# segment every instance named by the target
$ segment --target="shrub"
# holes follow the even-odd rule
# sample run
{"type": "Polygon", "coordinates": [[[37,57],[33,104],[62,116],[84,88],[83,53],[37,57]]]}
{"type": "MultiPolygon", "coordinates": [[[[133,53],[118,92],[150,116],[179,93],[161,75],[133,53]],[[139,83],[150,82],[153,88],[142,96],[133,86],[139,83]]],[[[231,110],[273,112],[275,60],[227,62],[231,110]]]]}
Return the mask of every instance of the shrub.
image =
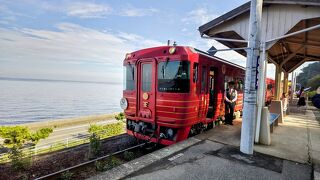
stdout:
{"type": "Polygon", "coordinates": [[[73,175],[74,174],[68,171],[66,171],[62,173],[59,179],[64,180],[71,180],[73,175]]]}
{"type": "Polygon", "coordinates": [[[18,148],[17,146],[13,146],[10,151],[9,158],[11,161],[11,167],[15,170],[22,170],[28,168],[31,163],[31,157],[28,155],[22,152],[22,149],[18,148]]]}
{"type": "Polygon", "coordinates": [[[104,125],[103,128],[105,131],[104,135],[107,137],[111,137],[112,136],[121,134],[124,130],[124,124],[120,122],[117,123],[104,125]]]}
{"type": "Polygon", "coordinates": [[[91,124],[88,130],[88,131],[90,134],[102,132],[103,130],[103,126],[102,125],[92,124],[91,124]]]}
{"type": "Polygon", "coordinates": [[[48,137],[50,134],[51,132],[52,134],[53,130],[52,128],[45,128],[41,129],[38,131],[34,133],[30,134],[30,138],[32,141],[37,143],[40,139],[44,139],[48,137]]]}
{"type": "Polygon", "coordinates": [[[41,129],[35,132],[30,132],[29,128],[21,126],[2,126],[4,127],[0,127],[0,137],[4,138],[4,146],[5,146],[10,149],[9,154],[9,158],[11,161],[12,168],[16,170],[24,169],[29,166],[31,162],[31,159],[30,154],[32,153],[27,154],[22,151],[22,147],[24,147],[27,143],[32,142],[34,145],[41,139],[47,138],[52,131],[54,131],[50,128],[47,128],[41,129]]]}
{"type": "Polygon", "coordinates": [[[108,157],[105,163],[104,168],[105,172],[107,170],[109,170],[121,164],[121,163],[120,159],[117,158],[113,156],[109,157],[108,157]]]}
{"type": "Polygon", "coordinates": [[[35,132],[30,132],[29,128],[21,126],[2,126],[4,127],[0,127],[0,137],[4,138],[4,143],[7,147],[11,147],[14,145],[19,146],[19,147],[30,141],[36,144],[40,139],[44,139],[48,137],[53,131],[52,128],[44,128],[39,130],[35,132]]]}
{"type": "Polygon", "coordinates": [[[96,133],[92,133],[90,136],[90,140],[89,153],[90,158],[94,158],[98,156],[100,153],[101,147],[100,138],[96,133]]]}
{"type": "Polygon", "coordinates": [[[106,160],[102,161],[96,161],[95,164],[95,169],[98,171],[106,171],[111,169],[121,164],[122,162],[121,160],[113,156],[109,157],[106,160]]]}
{"type": "Polygon", "coordinates": [[[119,121],[122,121],[123,122],[125,118],[125,116],[123,112],[121,112],[117,115],[115,115],[115,119],[119,121]]]}
{"type": "Polygon", "coordinates": [[[310,101],[312,97],[318,93],[315,91],[311,91],[307,93],[309,99],[310,101]]]}
{"type": "Polygon", "coordinates": [[[96,161],[95,163],[95,167],[96,171],[100,171],[100,172],[104,171],[104,163],[100,162],[101,161],[96,161]]]}
{"type": "Polygon", "coordinates": [[[124,154],[124,158],[126,161],[130,161],[134,159],[135,159],[135,154],[133,152],[125,151],[124,154]]]}
{"type": "Polygon", "coordinates": [[[100,138],[105,138],[121,134],[123,131],[124,133],[124,123],[120,122],[116,123],[103,125],[99,125],[93,124],[95,125],[90,125],[88,132],[91,134],[96,133],[99,137],[100,138]]]}
{"type": "Polygon", "coordinates": [[[12,147],[13,145],[20,146],[28,140],[30,140],[30,132],[28,128],[27,127],[17,126],[2,126],[4,127],[0,127],[0,137],[4,138],[4,142],[7,147],[12,147]]]}

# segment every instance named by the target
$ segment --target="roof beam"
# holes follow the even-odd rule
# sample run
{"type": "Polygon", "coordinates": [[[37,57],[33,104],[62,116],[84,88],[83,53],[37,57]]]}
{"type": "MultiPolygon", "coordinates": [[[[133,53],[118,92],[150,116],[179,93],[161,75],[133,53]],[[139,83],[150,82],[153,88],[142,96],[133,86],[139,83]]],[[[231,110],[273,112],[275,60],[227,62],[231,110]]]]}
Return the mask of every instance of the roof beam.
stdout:
{"type": "Polygon", "coordinates": [[[296,56],[296,54],[306,46],[302,45],[301,45],[298,49],[285,58],[280,64],[280,68],[281,67],[287,62],[295,56],[296,56]]]}
{"type": "Polygon", "coordinates": [[[288,73],[290,73],[301,65],[309,59],[310,58],[305,58],[303,59],[291,68],[288,70],[288,73]]]}
{"type": "Polygon", "coordinates": [[[307,5],[312,6],[319,6],[319,3],[317,2],[307,1],[303,1],[287,0],[281,0],[277,1],[271,0],[272,1],[268,0],[265,0],[264,3],[277,4],[289,4],[296,5],[309,6],[307,5]]]}
{"type": "Polygon", "coordinates": [[[272,56],[273,59],[278,60],[278,59],[287,55],[289,54],[278,54],[280,55],[272,56]]]}
{"type": "Polygon", "coordinates": [[[223,38],[215,37],[205,36],[201,36],[201,38],[207,39],[211,39],[219,41],[234,42],[248,43],[248,41],[246,40],[241,39],[237,39],[223,38]]]}
{"type": "Polygon", "coordinates": [[[312,60],[312,59],[316,59],[316,60],[320,59],[320,56],[314,56],[308,55],[304,56],[303,54],[296,54],[297,57],[308,58],[312,60]]]}
{"type": "Polygon", "coordinates": [[[300,30],[287,34],[284,35],[279,37],[273,38],[269,40],[266,41],[266,43],[270,43],[274,41],[278,41],[278,40],[293,36],[299,34],[309,31],[316,29],[320,29],[320,24],[313,26],[300,30]]]}
{"type": "MultiPolygon", "coordinates": [[[[268,57],[268,62],[270,62],[274,64],[275,66],[280,65],[269,56],[268,57]]],[[[285,72],[285,69],[282,67],[280,67],[283,72],[285,72]]]]}
{"type": "MultiPolygon", "coordinates": [[[[308,31],[306,31],[303,35],[303,43],[305,44],[307,41],[307,35],[308,31]]],[[[307,19],[302,22],[303,24],[303,28],[305,29],[308,25],[308,20],[307,19]]],[[[304,51],[304,52],[305,57],[307,53],[307,49],[305,46],[304,51]]]]}
{"type": "Polygon", "coordinates": [[[320,48],[320,44],[310,43],[305,43],[293,40],[284,40],[285,43],[292,44],[302,44],[307,48],[320,48]]]}

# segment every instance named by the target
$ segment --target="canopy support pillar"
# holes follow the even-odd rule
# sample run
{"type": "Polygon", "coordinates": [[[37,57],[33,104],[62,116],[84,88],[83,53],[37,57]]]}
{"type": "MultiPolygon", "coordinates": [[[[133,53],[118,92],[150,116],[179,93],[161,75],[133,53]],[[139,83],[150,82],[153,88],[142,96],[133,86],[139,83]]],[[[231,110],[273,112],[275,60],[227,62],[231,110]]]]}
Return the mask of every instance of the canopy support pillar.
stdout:
{"type": "Polygon", "coordinates": [[[276,68],[275,75],[275,100],[280,100],[280,92],[281,90],[280,91],[281,85],[281,71],[282,73],[280,65],[276,64],[275,63],[276,68]]]}
{"type": "Polygon", "coordinates": [[[289,74],[290,73],[286,72],[284,74],[284,81],[283,90],[283,94],[284,92],[287,97],[288,93],[288,78],[289,74]]]}
{"type": "Polygon", "coordinates": [[[256,80],[257,74],[257,64],[259,59],[260,51],[260,40],[261,28],[262,6],[262,0],[251,0],[251,4],[249,26],[249,40],[247,53],[246,70],[245,82],[244,97],[243,115],[241,132],[240,151],[246,154],[253,154],[253,150],[255,134],[255,129],[257,113],[257,84],[256,80]]]}

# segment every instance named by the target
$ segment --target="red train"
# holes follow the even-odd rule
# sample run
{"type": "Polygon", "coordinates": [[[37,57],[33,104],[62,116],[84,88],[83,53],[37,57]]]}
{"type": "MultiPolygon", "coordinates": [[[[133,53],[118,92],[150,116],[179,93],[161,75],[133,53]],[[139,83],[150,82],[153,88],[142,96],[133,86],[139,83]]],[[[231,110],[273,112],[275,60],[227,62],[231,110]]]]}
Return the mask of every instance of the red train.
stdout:
{"type": "Polygon", "coordinates": [[[275,80],[268,78],[266,80],[267,87],[266,88],[266,92],[265,101],[266,105],[270,105],[270,104],[274,97],[274,93],[275,87],[274,89],[275,84],[275,80]]]}
{"type": "Polygon", "coordinates": [[[238,94],[238,99],[236,103],[235,112],[241,112],[243,103],[243,93],[245,70],[243,67],[193,48],[182,46],[164,46],[151,48],[141,50],[127,54],[123,64],[124,66],[124,85],[123,98],[119,101],[127,119],[127,133],[139,139],[146,140],[166,145],[169,145],[187,138],[191,135],[199,133],[204,129],[213,127],[214,123],[218,120],[224,117],[224,92],[229,81],[235,81],[238,94]]]}

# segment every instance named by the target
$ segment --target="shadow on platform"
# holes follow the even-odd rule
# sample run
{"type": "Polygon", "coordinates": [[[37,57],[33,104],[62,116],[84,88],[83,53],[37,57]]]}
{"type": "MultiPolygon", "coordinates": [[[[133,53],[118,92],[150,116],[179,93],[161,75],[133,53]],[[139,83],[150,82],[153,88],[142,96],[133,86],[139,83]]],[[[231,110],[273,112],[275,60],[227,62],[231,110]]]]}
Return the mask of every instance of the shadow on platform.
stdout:
{"type": "MultiPolygon", "coordinates": [[[[245,155],[239,151],[241,128],[241,119],[235,120],[233,126],[225,125],[218,126],[211,130],[182,142],[176,144],[162,149],[122,165],[92,178],[93,179],[185,179],[284,179],[313,179],[312,163],[315,164],[315,170],[319,172],[320,148],[320,131],[317,110],[315,114],[312,110],[306,110],[305,114],[296,114],[292,113],[284,118],[284,123],[277,126],[271,136],[271,146],[255,144],[253,155],[245,155]]],[[[320,175],[315,171],[315,176],[320,175]]]]}

